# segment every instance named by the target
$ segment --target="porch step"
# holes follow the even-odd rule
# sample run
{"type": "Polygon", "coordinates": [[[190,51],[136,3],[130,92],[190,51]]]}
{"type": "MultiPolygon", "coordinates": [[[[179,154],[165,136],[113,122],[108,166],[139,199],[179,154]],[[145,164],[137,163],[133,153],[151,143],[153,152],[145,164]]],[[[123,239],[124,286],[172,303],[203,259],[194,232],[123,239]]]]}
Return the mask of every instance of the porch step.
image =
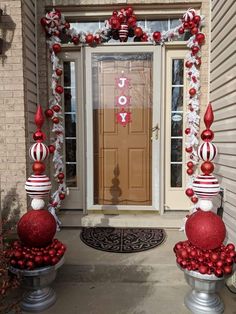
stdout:
{"type": "Polygon", "coordinates": [[[113,227],[136,227],[159,228],[171,228],[178,229],[182,227],[184,218],[189,211],[181,211],[165,212],[162,216],[157,213],[153,213],[127,214],[128,213],[114,215],[101,213],[97,214],[93,213],[86,215],[72,211],[62,211],[59,213],[59,217],[64,227],[77,227],[90,226],[113,227]]]}

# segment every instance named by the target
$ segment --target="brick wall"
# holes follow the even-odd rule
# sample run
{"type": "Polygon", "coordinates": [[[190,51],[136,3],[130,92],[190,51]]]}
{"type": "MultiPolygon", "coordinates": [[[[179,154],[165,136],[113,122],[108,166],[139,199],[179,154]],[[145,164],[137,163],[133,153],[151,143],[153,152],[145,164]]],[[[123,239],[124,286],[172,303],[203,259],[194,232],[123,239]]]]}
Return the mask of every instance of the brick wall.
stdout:
{"type": "Polygon", "coordinates": [[[0,165],[1,203],[1,211],[5,213],[9,209],[13,209],[12,216],[17,217],[17,211],[25,212],[27,207],[26,196],[24,189],[24,185],[26,177],[26,141],[24,92],[23,63],[22,21],[22,14],[21,1],[10,1],[1,1],[0,6],[4,15],[1,20],[1,28],[3,33],[3,37],[7,36],[7,41],[12,33],[12,41],[4,44],[4,55],[0,57],[0,76],[1,80],[0,89],[0,165]]]}

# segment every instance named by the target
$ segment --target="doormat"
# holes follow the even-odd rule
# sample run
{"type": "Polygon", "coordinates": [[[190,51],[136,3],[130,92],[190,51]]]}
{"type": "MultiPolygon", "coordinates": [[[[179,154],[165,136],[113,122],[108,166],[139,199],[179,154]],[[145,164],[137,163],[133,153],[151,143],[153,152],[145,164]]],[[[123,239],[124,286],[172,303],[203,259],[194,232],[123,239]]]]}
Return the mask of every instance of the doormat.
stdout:
{"type": "Polygon", "coordinates": [[[159,245],[164,241],[166,237],[166,232],[162,229],[146,228],[123,228],[101,227],[89,227],[87,228],[83,228],[80,237],[83,242],[87,245],[93,248],[98,250],[116,253],[132,253],[144,251],[154,248],[159,245]]]}

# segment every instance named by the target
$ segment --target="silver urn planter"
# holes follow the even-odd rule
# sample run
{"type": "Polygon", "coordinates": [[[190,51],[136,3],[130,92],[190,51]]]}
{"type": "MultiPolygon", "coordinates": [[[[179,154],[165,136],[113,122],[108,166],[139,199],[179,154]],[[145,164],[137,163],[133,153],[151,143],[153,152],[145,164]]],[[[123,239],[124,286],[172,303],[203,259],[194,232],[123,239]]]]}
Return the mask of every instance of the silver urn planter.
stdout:
{"type": "Polygon", "coordinates": [[[29,312],[40,312],[45,310],[52,306],[56,301],[56,294],[54,290],[50,286],[55,279],[57,274],[57,270],[64,264],[64,256],[56,265],[43,267],[37,269],[31,270],[23,270],[12,267],[9,268],[9,271],[14,274],[19,275],[21,279],[21,283],[22,287],[28,290],[24,295],[23,299],[20,306],[22,310],[29,312]]]}
{"type": "Polygon", "coordinates": [[[191,286],[192,290],[186,294],[184,302],[186,307],[194,314],[206,314],[204,313],[213,314],[218,314],[224,312],[224,305],[217,293],[224,287],[226,277],[217,277],[214,275],[205,275],[195,271],[189,271],[185,269],[181,269],[184,273],[185,279],[187,283],[191,286]]]}

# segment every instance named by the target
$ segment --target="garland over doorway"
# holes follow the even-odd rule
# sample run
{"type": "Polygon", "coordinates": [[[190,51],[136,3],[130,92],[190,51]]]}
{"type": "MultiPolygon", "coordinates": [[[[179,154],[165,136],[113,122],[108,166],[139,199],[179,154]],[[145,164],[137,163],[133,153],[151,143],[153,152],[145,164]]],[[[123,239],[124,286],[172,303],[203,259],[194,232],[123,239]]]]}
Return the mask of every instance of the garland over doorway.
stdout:
{"type": "Polygon", "coordinates": [[[54,212],[61,205],[61,201],[65,198],[66,192],[64,168],[64,163],[62,153],[62,148],[64,137],[63,119],[62,110],[62,95],[64,90],[60,83],[60,79],[63,73],[63,67],[60,63],[58,55],[61,51],[61,44],[62,36],[67,36],[72,44],[77,45],[89,45],[93,47],[108,42],[112,39],[119,41],[122,46],[127,41],[128,37],[132,37],[134,42],[150,42],[156,45],[163,45],[167,42],[176,40],[187,32],[191,35],[187,43],[189,51],[186,57],[185,68],[186,66],[186,76],[189,81],[189,88],[186,96],[188,109],[186,116],[186,122],[187,126],[185,132],[187,141],[185,149],[189,156],[187,163],[187,173],[189,176],[189,181],[187,185],[186,195],[190,197],[192,202],[195,204],[199,201],[192,189],[192,184],[194,172],[198,161],[197,149],[199,141],[198,138],[200,117],[199,112],[200,84],[201,48],[205,40],[205,35],[200,31],[203,24],[204,17],[197,14],[194,9],[188,9],[180,20],[180,25],[167,31],[157,31],[151,32],[137,25],[137,18],[132,7],[128,7],[113,12],[111,17],[105,21],[104,26],[96,31],[87,33],[73,29],[59,10],[54,9],[46,14],[41,20],[41,24],[45,31],[50,54],[52,67],[51,80],[51,97],[49,101],[49,107],[45,112],[46,116],[51,119],[52,123],[51,131],[55,134],[55,141],[48,147],[53,156],[53,160],[55,171],[54,175],[58,185],[56,191],[52,194],[49,206],[49,210],[54,212]]]}

